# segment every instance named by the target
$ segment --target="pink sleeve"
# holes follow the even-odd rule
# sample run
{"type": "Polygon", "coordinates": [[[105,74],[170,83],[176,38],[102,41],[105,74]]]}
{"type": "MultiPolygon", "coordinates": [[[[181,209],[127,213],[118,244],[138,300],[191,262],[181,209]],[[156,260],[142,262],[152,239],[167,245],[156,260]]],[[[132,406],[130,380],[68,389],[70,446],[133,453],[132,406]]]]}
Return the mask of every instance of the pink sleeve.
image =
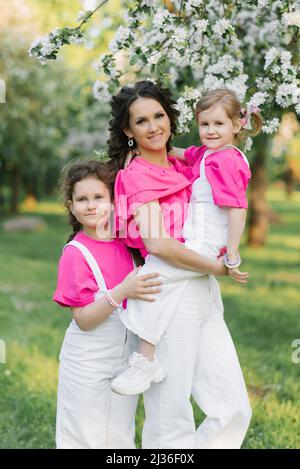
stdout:
{"type": "Polygon", "coordinates": [[[243,157],[236,150],[234,151],[224,153],[224,157],[215,158],[211,164],[209,164],[210,169],[209,170],[213,179],[211,183],[214,201],[219,206],[223,206],[239,208],[248,208],[248,203],[246,195],[247,186],[251,177],[251,171],[243,157]]]}
{"type": "Polygon", "coordinates": [[[191,146],[187,148],[184,153],[184,156],[187,162],[190,166],[193,166],[199,158],[199,157],[203,156],[204,151],[205,147],[203,146],[199,147],[195,146],[191,146]]]}
{"type": "Polygon", "coordinates": [[[95,301],[95,294],[98,290],[98,286],[92,273],[82,254],[76,247],[68,246],[64,251],[60,259],[58,267],[58,274],[57,287],[53,297],[53,300],[62,306],[75,307],[83,307],[95,301]]]}

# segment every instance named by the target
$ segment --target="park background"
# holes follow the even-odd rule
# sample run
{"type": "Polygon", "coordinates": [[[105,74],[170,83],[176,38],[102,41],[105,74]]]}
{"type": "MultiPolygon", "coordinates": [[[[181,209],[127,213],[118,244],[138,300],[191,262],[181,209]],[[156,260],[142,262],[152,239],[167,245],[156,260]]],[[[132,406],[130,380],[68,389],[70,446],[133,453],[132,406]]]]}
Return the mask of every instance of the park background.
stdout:
{"type": "MultiPolygon", "coordinates": [[[[100,33],[93,22],[89,25],[87,44],[71,45],[61,50],[57,60],[42,67],[27,54],[30,43],[37,37],[55,28],[70,25],[79,10],[93,8],[89,0],[0,0],[0,78],[6,83],[6,102],[0,106],[0,340],[6,346],[4,363],[0,363],[0,448],[54,448],[56,397],[59,352],[71,315],[70,311],[58,307],[51,299],[56,283],[57,262],[69,232],[57,191],[60,170],[68,162],[76,158],[95,158],[105,148],[109,116],[107,107],[93,98],[92,89],[96,74],[93,65],[98,56],[105,51],[124,15],[124,2],[113,0],[103,7],[94,21],[101,24],[100,33]],[[23,224],[34,222],[34,229],[19,231],[20,219],[23,224]]],[[[229,278],[221,279],[226,319],[237,348],[253,408],[253,418],[243,448],[300,448],[300,354],[296,352],[300,342],[299,307],[300,303],[300,209],[300,124],[294,112],[282,112],[280,130],[266,142],[257,140],[250,154],[250,162],[264,148],[265,156],[259,170],[263,176],[251,191],[251,199],[256,200],[261,211],[259,225],[246,230],[241,251],[244,269],[250,272],[251,277],[247,287],[236,284],[229,278]]],[[[190,133],[180,137],[174,142],[183,146],[197,143],[197,130],[193,126],[190,133]]],[[[141,398],[136,418],[138,447],[141,442],[141,430],[144,416],[141,398]]],[[[200,422],[204,415],[195,407],[196,423],[200,422]]]]}

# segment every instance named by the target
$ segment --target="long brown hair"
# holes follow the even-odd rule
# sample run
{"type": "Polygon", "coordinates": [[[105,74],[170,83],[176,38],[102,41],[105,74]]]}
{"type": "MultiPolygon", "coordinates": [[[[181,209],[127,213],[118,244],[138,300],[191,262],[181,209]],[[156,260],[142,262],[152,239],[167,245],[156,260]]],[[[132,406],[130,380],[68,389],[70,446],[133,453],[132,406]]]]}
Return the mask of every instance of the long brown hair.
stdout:
{"type": "MultiPolygon", "coordinates": [[[[110,103],[112,118],[109,123],[110,125],[110,134],[108,144],[109,165],[113,174],[117,174],[118,170],[123,169],[128,150],[128,139],[124,132],[129,126],[129,109],[132,103],[140,97],[145,98],[150,98],[159,102],[170,119],[171,135],[167,143],[167,151],[169,152],[171,148],[171,137],[176,134],[176,121],[179,113],[175,108],[176,103],[173,99],[170,90],[162,87],[150,81],[145,80],[137,82],[132,86],[124,86],[112,99],[110,103]]],[[[134,140],[133,150],[137,147],[134,140]]]]}

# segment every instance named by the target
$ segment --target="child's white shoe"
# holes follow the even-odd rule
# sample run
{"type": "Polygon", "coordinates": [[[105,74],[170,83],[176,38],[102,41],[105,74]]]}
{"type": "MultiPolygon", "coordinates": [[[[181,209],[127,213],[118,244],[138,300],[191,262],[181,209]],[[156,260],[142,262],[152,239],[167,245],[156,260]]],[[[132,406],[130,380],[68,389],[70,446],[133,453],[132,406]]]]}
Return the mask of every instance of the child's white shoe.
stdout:
{"type": "Polygon", "coordinates": [[[152,382],[157,383],[161,381],[165,378],[165,373],[157,357],[155,355],[153,361],[149,360],[141,354],[134,352],[129,358],[129,365],[121,374],[112,380],[111,389],[117,393],[127,395],[133,395],[141,393],[150,388],[152,382]]]}

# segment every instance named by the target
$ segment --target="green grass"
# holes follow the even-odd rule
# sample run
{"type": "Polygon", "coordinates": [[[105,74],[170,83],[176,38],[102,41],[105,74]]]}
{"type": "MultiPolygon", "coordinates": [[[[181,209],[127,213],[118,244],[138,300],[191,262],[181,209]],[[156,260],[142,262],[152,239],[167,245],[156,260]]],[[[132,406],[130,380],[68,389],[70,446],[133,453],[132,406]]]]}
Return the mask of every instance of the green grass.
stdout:
{"type": "MultiPolygon", "coordinates": [[[[243,266],[252,274],[247,288],[234,283],[228,278],[221,280],[225,309],[225,316],[236,345],[244,373],[253,408],[253,419],[243,446],[247,448],[300,448],[300,365],[292,362],[292,341],[300,338],[299,314],[300,294],[300,239],[299,235],[300,219],[300,193],[295,193],[291,201],[286,201],[284,193],[275,189],[269,192],[269,199],[273,208],[280,214],[283,223],[271,226],[267,246],[261,249],[242,248],[243,266]]],[[[72,317],[68,309],[61,309],[50,300],[56,284],[56,265],[68,231],[56,204],[44,203],[37,206],[37,212],[47,223],[47,229],[36,233],[10,234],[0,231],[0,338],[6,342],[7,364],[0,364],[0,448],[51,448],[55,446],[54,439],[58,356],[65,331],[72,317]]],[[[137,429],[137,444],[139,445],[144,414],[141,400],[136,417],[137,429]]],[[[198,423],[203,417],[202,412],[195,408],[195,418],[198,423]]]]}

